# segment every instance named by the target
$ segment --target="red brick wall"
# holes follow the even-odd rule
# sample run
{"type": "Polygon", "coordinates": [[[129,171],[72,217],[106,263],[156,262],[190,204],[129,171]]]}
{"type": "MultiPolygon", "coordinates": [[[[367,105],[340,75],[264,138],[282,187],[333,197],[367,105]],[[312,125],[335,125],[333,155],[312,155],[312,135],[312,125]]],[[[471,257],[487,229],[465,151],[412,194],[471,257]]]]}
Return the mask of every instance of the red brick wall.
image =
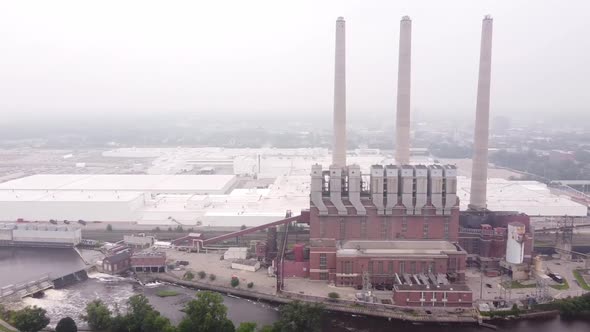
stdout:
{"type": "Polygon", "coordinates": [[[283,263],[284,275],[286,278],[297,277],[305,278],[309,277],[309,262],[284,261],[283,263]]]}
{"type": "Polygon", "coordinates": [[[421,291],[393,291],[393,301],[395,305],[421,307],[419,306],[430,307],[434,306],[441,307],[445,306],[448,307],[471,307],[473,299],[471,292],[457,291],[446,291],[447,295],[447,301],[443,301],[444,291],[435,291],[432,290],[428,291],[424,291],[424,301],[421,301],[421,291]],[[434,297],[437,301],[432,301],[433,293],[434,291],[434,297]]]}
{"type": "Polygon", "coordinates": [[[404,235],[402,231],[402,227],[404,216],[383,216],[377,215],[377,209],[371,205],[366,205],[367,212],[367,216],[361,216],[355,215],[353,207],[348,209],[350,214],[346,216],[337,216],[334,207],[329,207],[330,213],[335,215],[324,216],[320,217],[316,208],[312,206],[310,216],[310,238],[332,238],[340,240],[344,239],[348,240],[363,239],[361,236],[361,220],[366,220],[366,239],[371,240],[389,240],[401,238],[410,239],[424,239],[424,223],[428,222],[428,239],[445,239],[444,227],[445,219],[449,217],[449,241],[456,241],[458,238],[459,216],[459,209],[454,209],[450,216],[439,216],[435,215],[421,216],[405,216],[407,223],[407,231],[404,235]],[[345,237],[341,239],[340,226],[341,219],[345,222],[345,237]],[[320,220],[324,223],[325,231],[324,237],[321,232],[320,220]],[[383,219],[389,230],[384,233],[382,231],[383,219]]]}

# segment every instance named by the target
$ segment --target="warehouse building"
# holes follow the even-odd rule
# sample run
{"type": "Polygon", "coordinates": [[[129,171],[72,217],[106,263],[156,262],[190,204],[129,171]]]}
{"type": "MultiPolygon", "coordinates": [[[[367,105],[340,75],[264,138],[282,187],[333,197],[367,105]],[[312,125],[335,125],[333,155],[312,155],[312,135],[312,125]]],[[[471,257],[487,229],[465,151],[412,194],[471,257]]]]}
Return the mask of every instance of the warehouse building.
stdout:
{"type": "Polygon", "coordinates": [[[62,226],[46,225],[26,224],[0,223],[0,246],[16,246],[39,247],[49,247],[62,248],[73,247],[79,244],[82,238],[80,228],[72,226],[62,226]]]}

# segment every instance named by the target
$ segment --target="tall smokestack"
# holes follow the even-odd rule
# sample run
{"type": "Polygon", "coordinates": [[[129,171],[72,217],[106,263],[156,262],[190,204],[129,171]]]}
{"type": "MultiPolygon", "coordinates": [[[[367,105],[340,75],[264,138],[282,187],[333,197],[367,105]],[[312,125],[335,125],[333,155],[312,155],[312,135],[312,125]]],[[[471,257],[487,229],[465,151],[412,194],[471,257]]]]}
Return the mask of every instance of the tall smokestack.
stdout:
{"type": "Polygon", "coordinates": [[[411,81],[411,20],[409,16],[403,16],[400,25],[399,57],[398,72],[397,104],[396,127],[396,153],[395,158],[397,164],[408,164],[410,160],[410,103],[411,81]]]}
{"type": "Polygon", "coordinates": [[[343,17],[339,17],[336,22],[335,64],[334,97],[334,103],[333,126],[334,136],[332,156],[332,164],[341,167],[346,167],[346,87],[345,64],[345,21],[343,17]]]}
{"type": "Polygon", "coordinates": [[[470,202],[469,209],[481,210],[486,208],[487,179],[489,120],[490,96],[491,66],[493,20],[490,15],[486,15],[483,20],[482,25],[482,29],[480,55],[479,77],[477,95],[475,128],[474,137],[474,148],[471,185],[470,202]]]}

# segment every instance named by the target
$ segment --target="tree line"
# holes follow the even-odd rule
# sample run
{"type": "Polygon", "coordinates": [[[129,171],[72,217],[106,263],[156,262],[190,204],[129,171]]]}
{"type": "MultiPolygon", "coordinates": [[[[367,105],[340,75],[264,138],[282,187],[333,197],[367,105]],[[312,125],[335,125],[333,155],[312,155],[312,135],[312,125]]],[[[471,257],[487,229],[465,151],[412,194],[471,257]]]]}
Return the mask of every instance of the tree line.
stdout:
{"type": "MultiPolygon", "coordinates": [[[[117,307],[112,311],[100,300],[95,300],[87,304],[85,312],[80,318],[86,322],[92,331],[109,332],[296,332],[300,331],[313,332],[321,331],[322,321],[324,310],[322,304],[309,304],[296,301],[280,307],[280,319],[272,325],[259,326],[253,322],[242,322],[237,328],[227,316],[227,308],[223,303],[223,297],[217,293],[204,291],[197,293],[197,298],[187,302],[182,311],[186,314],[177,326],[173,325],[168,318],[164,317],[152,306],[144,295],[135,295],[129,298],[126,304],[126,309],[124,315],[117,307]]],[[[46,327],[50,321],[44,309],[35,306],[16,311],[7,311],[0,307],[0,317],[8,322],[22,332],[37,332],[46,327]]],[[[77,332],[77,328],[73,318],[65,317],[56,325],[56,332],[77,332]]]]}

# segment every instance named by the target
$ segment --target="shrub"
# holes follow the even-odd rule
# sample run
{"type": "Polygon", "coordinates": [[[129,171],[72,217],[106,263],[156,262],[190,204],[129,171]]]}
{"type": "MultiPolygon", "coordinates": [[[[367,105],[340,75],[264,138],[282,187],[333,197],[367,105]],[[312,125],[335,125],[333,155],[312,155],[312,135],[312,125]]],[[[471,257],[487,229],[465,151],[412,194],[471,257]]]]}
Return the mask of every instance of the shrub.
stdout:
{"type": "Polygon", "coordinates": [[[211,281],[215,281],[216,279],[216,275],[214,274],[209,274],[209,278],[211,281]]]}
{"type": "Polygon", "coordinates": [[[177,292],[173,290],[161,290],[156,293],[156,295],[159,297],[170,297],[179,295],[180,293],[177,292]]]}
{"type": "Polygon", "coordinates": [[[254,283],[253,282],[249,282],[247,285],[248,288],[252,288],[254,285],[254,283]]]}
{"type": "Polygon", "coordinates": [[[329,294],[328,292],[328,296],[330,300],[331,301],[337,301],[340,297],[339,293],[335,292],[330,292],[329,294]]]}
{"type": "Polygon", "coordinates": [[[204,279],[206,276],[206,272],[204,271],[200,271],[199,270],[198,275],[200,279],[204,279]]]}
{"type": "Polygon", "coordinates": [[[194,274],[190,271],[188,271],[184,274],[183,279],[186,280],[190,281],[194,279],[194,274]]]}
{"type": "Polygon", "coordinates": [[[55,329],[56,332],[78,332],[77,327],[75,321],[70,317],[65,317],[60,320],[57,325],[55,329]]]}
{"type": "Polygon", "coordinates": [[[233,288],[234,286],[234,288],[238,286],[239,284],[239,279],[237,278],[232,278],[230,283],[233,288]]]}
{"type": "Polygon", "coordinates": [[[106,227],[106,231],[111,232],[113,231],[112,225],[110,224],[109,223],[106,227]]]}

